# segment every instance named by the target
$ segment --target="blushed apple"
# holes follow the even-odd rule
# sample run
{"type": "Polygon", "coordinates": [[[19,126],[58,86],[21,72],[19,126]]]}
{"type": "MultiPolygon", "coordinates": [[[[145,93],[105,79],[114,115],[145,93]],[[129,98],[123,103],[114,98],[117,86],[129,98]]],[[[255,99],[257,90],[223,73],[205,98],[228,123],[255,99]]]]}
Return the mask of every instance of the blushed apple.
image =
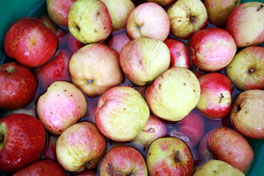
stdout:
{"type": "Polygon", "coordinates": [[[128,37],[125,29],[120,29],[122,30],[116,31],[113,32],[111,37],[110,38],[107,43],[108,46],[114,49],[119,53],[120,53],[122,49],[125,45],[131,41],[129,37],[128,37]]]}
{"type": "Polygon", "coordinates": [[[145,38],[155,39],[163,41],[168,37],[170,29],[170,23],[169,18],[165,10],[159,5],[155,3],[149,2],[138,5],[132,12],[131,12],[128,18],[126,27],[128,36],[132,39],[145,38]]]}
{"type": "Polygon", "coordinates": [[[176,1],[177,0],[148,0],[146,1],[158,3],[159,4],[164,7],[165,7],[172,4],[172,3],[176,1]]]}

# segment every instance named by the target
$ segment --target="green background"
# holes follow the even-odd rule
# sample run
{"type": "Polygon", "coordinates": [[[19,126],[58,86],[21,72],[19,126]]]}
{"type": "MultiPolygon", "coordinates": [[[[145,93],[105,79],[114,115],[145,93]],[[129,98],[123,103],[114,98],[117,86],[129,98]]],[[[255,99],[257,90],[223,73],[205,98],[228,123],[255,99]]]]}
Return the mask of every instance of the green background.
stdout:
{"type": "MultiPolygon", "coordinates": [[[[44,13],[46,11],[46,7],[45,0],[1,0],[0,3],[0,42],[1,40],[0,47],[0,59],[1,57],[0,63],[2,63],[6,60],[4,60],[5,56],[3,48],[3,38],[5,33],[7,29],[11,24],[17,20],[22,17],[31,16],[37,17],[44,13]]],[[[254,155],[255,157],[251,167],[248,173],[246,174],[249,176],[264,176],[264,140],[257,140],[247,139],[250,143],[254,150],[254,155]]],[[[244,3],[245,2],[249,2],[250,0],[243,0],[240,2],[244,3]]],[[[264,0],[251,0],[252,1],[264,2],[264,0]]]]}

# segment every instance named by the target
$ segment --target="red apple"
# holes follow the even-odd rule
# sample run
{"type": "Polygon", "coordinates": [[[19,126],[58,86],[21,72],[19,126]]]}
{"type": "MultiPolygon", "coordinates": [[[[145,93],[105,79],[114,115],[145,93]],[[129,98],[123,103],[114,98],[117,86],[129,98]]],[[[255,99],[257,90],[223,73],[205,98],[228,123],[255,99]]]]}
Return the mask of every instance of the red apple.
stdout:
{"type": "Polygon", "coordinates": [[[37,81],[33,74],[25,67],[14,62],[12,63],[7,63],[0,66],[0,83],[1,81],[0,88],[0,107],[6,109],[16,109],[21,108],[27,105],[33,98],[36,92],[37,88],[37,81]]]}
{"type": "Polygon", "coordinates": [[[42,157],[40,158],[44,159],[48,159],[56,161],[57,160],[56,153],[56,143],[58,136],[52,135],[50,133],[47,139],[46,145],[42,153],[42,157]]]}
{"type": "Polygon", "coordinates": [[[145,161],[141,153],[132,147],[128,146],[117,146],[110,149],[103,159],[100,168],[100,176],[112,176],[125,175],[130,176],[134,175],[141,176],[146,176],[149,174],[148,173],[145,161]]]}
{"type": "Polygon", "coordinates": [[[36,162],[29,166],[20,170],[13,175],[15,176],[52,176],[66,176],[65,172],[63,170],[55,161],[49,160],[43,160],[36,162]]]}
{"type": "Polygon", "coordinates": [[[230,111],[231,107],[232,97],[232,84],[230,80],[224,75],[219,73],[209,73],[200,77],[199,79],[201,90],[201,94],[200,99],[197,105],[197,109],[203,114],[207,117],[215,119],[219,118],[223,118],[227,116],[230,111]]]}
{"type": "Polygon", "coordinates": [[[110,38],[107,43],[108,46],[114,49],[118,52],[120,53],[122,49],[125,45],[131,41],[129,37],[128,37],[125,29],[121,29],[121,30],[113,32],[111,37],[110,38]]]}
{"type": "Polygon", "coordinates": [[[163,42],[169,47],[171,59],[170,63],[170,67],[180,67],[189,68],[190,66],[190,60],[188,52],[186,47],[184,43],[180,41],[169,38],[163,42]]]}
{"type": "Polygon", "coordinates": [[[56,50],[57,46],[57,38],[55,34],[44,25],[39,19],[31,17],[25,17],[27,18],[22,18],[11,25],[5,35],[4,42],[4,47],[6,54],[10,57],[16,59],[20,63],[26,66],[31,67],[36,67],[41,65],[45,63],[52,57],[56,50]]]}
{"type": "Polygon", "coordinates": [[[12,173],[38,160],[39,160],[40,156],[45,144],[46,139],[46,135],[45,130],[41,122],[37,119],[35,117],[23,114],[11,114],[13,115],[6,116],[0,120],[0,171],[8,173],[12,173]]]}
{"type": "Polygon", "coordinates": [[[67,46],[69,50],[73,53],[84,46],[84,44],[79,41],[70,33],[68,33],[67,40],[67,46]]]}

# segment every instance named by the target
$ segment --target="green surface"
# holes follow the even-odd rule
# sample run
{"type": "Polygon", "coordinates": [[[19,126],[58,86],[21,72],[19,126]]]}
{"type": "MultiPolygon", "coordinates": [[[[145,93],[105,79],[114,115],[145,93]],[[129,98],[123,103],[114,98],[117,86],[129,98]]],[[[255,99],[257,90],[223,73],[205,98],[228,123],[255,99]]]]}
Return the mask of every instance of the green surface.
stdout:
{"type": "MultiPolygon", "coordinates": [[[[7,29],[11,24],[17,20],[22,17],[31,16],[37,17],[44,13],[46,10],[45,0],[0,0],[0,19],[1,23],[0,28],[0,58],[5,58],[4,57],[3,44],[3,38],[5,33],[7,29]]],[[[255,157],[251,167],[248,173],[246,174],[249,176],[264,176],[264,140],[252,140],[250,139],[249,141],[251,145],[254,149],[254,153],[255,157]]],[[[245,3],[243,2],[248,2],[251,0],[243,0],[240,2],[245,3]]],[[[5,62],[5,59],[0,59],[0,63],[5,62]]],[[[255,0],[253,1],[263,2],[264,4],[264,0],[255,0]]]]}

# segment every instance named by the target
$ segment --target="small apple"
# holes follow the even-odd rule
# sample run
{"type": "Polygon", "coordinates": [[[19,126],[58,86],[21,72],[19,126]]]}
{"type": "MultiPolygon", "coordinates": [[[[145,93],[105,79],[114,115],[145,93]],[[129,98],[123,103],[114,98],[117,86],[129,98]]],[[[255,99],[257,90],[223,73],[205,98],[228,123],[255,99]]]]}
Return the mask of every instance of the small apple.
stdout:
{"type": "Polygon", "coordinates": [[[125,45],[131,41],[129,37],[128,37],[125,29],[120,29],[122,30],[116,31],[113,32],[111,37],[110,38],[107,43],[108,46],[114,49],[119,53],[120,53],[122,49],[125,45]]]}
{"type": "Polygon", "coordinates": [[[264,91],[262,90],[250,90],[242,92],[239,96],[238,96],[233,104],[230,117],[231,121],[231,122],[238,131],[245,136],[252,138],[259,139],[264,139],[264,108],[263,110],[264,102],[264,91]]]}
{"type": "Polygon", "coordinates": [[[41,153],[45,145],[46,137],[45,129],[40,121],[35,117],[24,114],[13,114],[4,117],[0,119],[0,171],[8,173],[13,173],[40,159],[41,153]]]}
{"type": "Polygon", "coordinates": [[[147,176],[148,172],[145,161],[141,153],[132,147],[128,146],[116,146],[112,148],[111,148],[102,160],[100,168],[100,176],[115,176],[122,175],[131,176],[135,175],[140,176],[147,176]]]}
{"type": "Polygon", "coordinates": [[[204,5],[201,0],[177,0],[175,3],[170,6],[167,12],[170,20],[170,26],[171,32],[175,37],[179,38],[186,39],[190,37],[196,32],[200,30],[206,26],[208,17],[206,9],[204,5]]]}
{"type": "Polygon", "coordinates": [[[10,63],[8,63],[1,65],[0,66],[0,83],[1,81],[0,88],[0,107],[6,109],[16,109],[21,108],[25,106],[30,103],[34,97],[35,94],[37,89],[37,81],[33,74],[30,70],[25,67],[14,62],[10,63]]]}
{"type": "Polygon", "coordinates": [[[176,1],[177,0],[148,0],[146,1],[153,2],[157,3],[164,7],[171,5],[172,3],[176,1]]]}
{"type": "Polygon", "coordinates": [[[163,41],[168,37],[170,29],[170,23],[169,18],[165,10],[159,5],[155,3],[151,2],[147,2],[139,5],[131,12],[128,18],[126,27],[128,36],[132,39],[145,38],[155,39],[163,41]]]}
{"type": "Polygon", "coordinates": [[[106,91],[112,87],[119,85],[124,79],[119,62],[119,54],[113,49],[103,44],[97,44],[90,44],[83,47],[74,53],[70,59],[69,68],[70,75],[73,83],[82,89],[83,92],[90,97],[94,97],[102,94],[106,91]]]}
{"type": "Polygon", "coordinates": [[[172,67],[160,75],[146,91],[146,100],[152,112],[159,117],[165,120],[174,121],[179,121],[181,120],[190,113],[192,109],[194,109],[198,102],[200,97],[200,87],[199,82],[195,75],[189,70],[185,68],[177,67],[172,67]]]}
{"type": "Polygon", "coordinates": [[[84,43],[89,43],[98,42],[107,38],[110,34],[112,30],[112,23],[110,15],[106,6],[102,1],[94,0],[79,0],[74,3],[70,9],[68,16],[68,26],[70,31],[73,36],[81,42],[84,43]]]}
{"type": "Polygon", "coordinates": [[[20,63],[26,66],[31,67],[37,67],[45,63],[52,57],[55,52],[57,48],[57,43],[58,43],[56,35],[42,23],[39,19],[32,17],[25,17],[27,18],[22,18],[17,21],[10,26],[5,35],[4,42],[4,47],[6,54],[10,57],[16,59],[20,63]]]}
{"type": "Polygon", "coordinates": [[[168,48],[163,42],[159,40],[143,38],[139,38],[132,41],[125,45],[120,54],[120,64],[127,78],[135,84],[141,86],[146,85],[151,83],[162,73],[168,69],[170,62],[170,53],[168,48]]]}
{"type": "Polygon", "coordinates": [[[66,174],[63,170],[55,161],[49,160],[43,160],[36,162],[31,165],[20,170],[13,175],[14,176],[52,176],[50,175],[57,176],[66,176],[66,174]]]}
{"type": "Polygon", "coordinates": [[[86,114],[88,106],[87,101],[83,93],[76,86],[71,83],[63,81],[56,81],[50,85],[45,93],[39,97],[37,104],[37,113],[39,118],[42,122],[48,131],[54,134],[60,134],[67,128],[78,121],[82,117],[86,114]]]}
{"type": "Polygon", "coordinates": [[[235,56],[232,61],[226,68],[226,72],[228,76],[234,84],[237,87],[242,90],[257,89],[263,89],[264,87],[264,68],[263,70],[264,64],[264,47],[252,46],[243,49],[238,53],[235,56]]]}
{"type": "Polygon", "coordinates": [[[84,44],[79,41],[70,33],[68,33],[67,40],[67,46],[69,50],[73,53],[84,46],[84,44]]]}
{"type": "Polygon", "coordinates": [[[180,67],[189,68],[190,66],[190,60],[188,52],[186,47],[184,43],[178,40],[174,40],[174,39],[169,38],[164,41],[164,42],[168,47],[170,51],[170,55],[171,59],[169,68],[170,67],[180,67]]]}
{"type": "Polygon", "coordinates": [[[73,125],[66,129],[59,137],[56,144],[56,152],[58,161],[63,168],[68,171],[73,172],[79,172],[84,170],[85,168],[90,169],[95,168],[100,159],[103,155],[106,150],[106,142],[104,137],[99,131],[93,123],[87,122],[81,122],[73,125]]]}
{"type": "Polygon", "coordinates": [[[150,176],[162,176],[160,175],[173,176],[180,175],[191,176],[193,172],[194,169],[193,164],[193,160],[192,155],[188,147],[184,142],[177,138],[171,137],[163,137],[165,138],[161,138],[157,139],[151,143],[148,149],[146,156],[146,161],[150,176]]]}
{"type": "Polygon", "coordinates": [[[112,140],[117,141],[123,142],[124,141],[128,141],[136,137],[137,134],[143,129],[146,124],[150,114],[147,104],[144,99],[139,92],[130,87],[118,86],[113,88],[112,88],[103,94],[100,98],[98,102],[97,107],[95,114],[95,118],[96,124],[99,130],[107,137],[112,140]]]}
{"type": "Polygon", "coordinates": [[[230,63],[235,55],[237,48],[234,40],[232,36],[225,30],[218,28],[209,28],[199,31],[194,34],[190,40],[189,45],[192,61],[195,66],[202,70],[207,71],[217,71],[224,68],[225,67],[230,63]]]}
{"type": "Polygon", "coordinates": [[[199,80],[200,85],[201,89],[201,94],[200,99],[196,107],[203,114],[207,117],[215,119],[223,118],[227,116],[229,113],[231,108],[232,96],[232,84],[230,80],[224,75],[220,73],[207,73],[200,77],[199,80]]]}
{"type": "Polygon", "coordinates": [[[228,20],[226,26],[227,29],[231,34],[233,36],[237,46],[242,47],[260,44],[264,42],[264,3],[258,2],[249,2],[241,4],[233,10],[228,18],[228,20]]]}

